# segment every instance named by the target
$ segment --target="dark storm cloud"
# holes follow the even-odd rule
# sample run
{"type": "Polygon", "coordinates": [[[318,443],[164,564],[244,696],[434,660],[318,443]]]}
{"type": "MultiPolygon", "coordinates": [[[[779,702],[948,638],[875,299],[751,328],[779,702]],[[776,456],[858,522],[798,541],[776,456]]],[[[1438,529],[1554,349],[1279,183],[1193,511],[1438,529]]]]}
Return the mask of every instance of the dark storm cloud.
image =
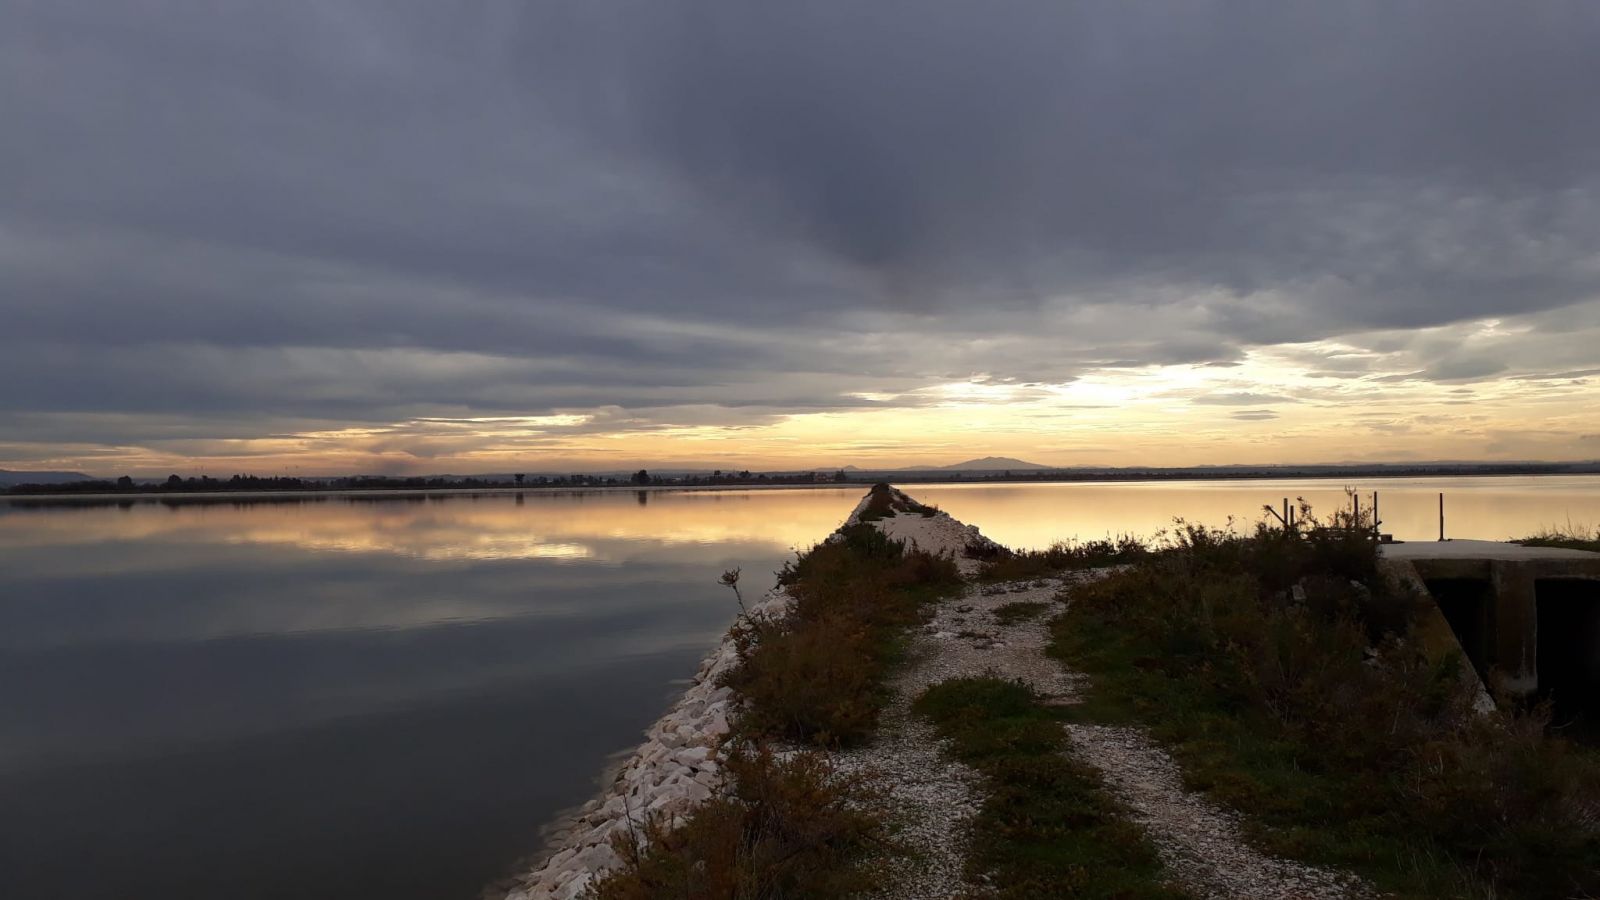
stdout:
{"type": "Polygon", "coordinates": [[[1409,325],[1563,303],[1593,295],[1592,278],[1577,265],[1591,253],[1583,234],[1599,221],[1592,193],[1600,120],[1584,94],[1600,77],[1596,10],[1570,6],[1539,11],[1486,2],[1434,5],[1269,3],[1097,4],[916,2],[767,4],[640,1],[620,16],[608,7],[580,25],[539,30],[542,52],[531,55],[598,87],[572,96],[567,110],[684,173],[706,196],[799,234],[916,303],[934,296],[1025,302],[1052,291],[1090,289],[1137,275],[1226,288],[1239,295],[1292,288],[1319,309],[1248,302],[1223,308],[1230,326],[1286,340],[1309,323],[1409,325]],[[555,51],[574,37],[615,51],[573,60],[555,51]]]}
{"type": "MultiPolygon", "coordinates": [[[[549,411],[564,408],[801,410],[866,404],[855,391],[914,397],[916,387],[952,377],[1064,381],[1095,367],[1232,363],[1248,345],[1560,309],[1598,296],[1592,235],[1600,232],[1600,9],[1581,4],[1528,6],[1476,0],[1424,3],[973,3],[942,0],[770,4],[719,0],[595,0],[587,3],[288,0],[272,3],[0,1],[0,407],[41,439],[121,438],[139,431],[118,416],[142,412],[211,416],[219,436],[270,423],[549,411]]],[[[1515,352],[1427,353],[1418,377],[1446,380],[1494,376],[1515,352]]]]}

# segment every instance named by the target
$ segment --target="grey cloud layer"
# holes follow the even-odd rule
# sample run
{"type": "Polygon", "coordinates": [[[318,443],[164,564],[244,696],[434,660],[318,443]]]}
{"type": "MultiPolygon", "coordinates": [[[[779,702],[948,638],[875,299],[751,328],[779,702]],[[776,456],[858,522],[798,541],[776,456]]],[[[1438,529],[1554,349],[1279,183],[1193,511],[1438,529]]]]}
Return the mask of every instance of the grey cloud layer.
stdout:
{"type": "MultiPolygon", "coordinates": [[[[1068,380],[1089,367],[1234,360],[1247,345],[1591,307],[1600,293],[1600,104],[1600,9],[1588,4],[1422,3],[974,3],[940,0],[774,4],[710,0],[596,0],[588,3],[291,1],[267,3],[0,1],[0,382],[0,412],[39,440],[121,440],[130,413],[209,415],[229,435],[250,419],[392,421],[409,416],[586,409],[811,409],[861,404],[854,391],[914,396],[917,385],[975,374],[1027,381],[1068,380]],[[942,344],[937,353],[890,336],[889,327],[942,344]]],[[[1421,376],[1449,382],[1538,368],[1512,339],[1475,354],[1426,351],[1421,376]]]]}

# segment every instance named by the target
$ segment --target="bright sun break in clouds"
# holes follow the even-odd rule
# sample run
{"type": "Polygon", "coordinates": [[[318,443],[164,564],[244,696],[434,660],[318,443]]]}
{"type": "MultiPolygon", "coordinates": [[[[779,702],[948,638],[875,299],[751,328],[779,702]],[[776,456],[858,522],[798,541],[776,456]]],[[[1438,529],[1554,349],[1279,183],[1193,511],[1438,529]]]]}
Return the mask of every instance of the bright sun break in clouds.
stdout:
{"type": "Polygon", "coordinates": [[[1600,454],[1600,105],[1600,8],[1451,0],[1411,6],[1290,3],[996,5],[934,0],[752,6],[715,0],[597,0],[591,3],[303,0],[247,5],[0,1],[0,199],[0,468],[82,470],[96,475],[561,472],[668,466],[744,469],[937,464],[990,453],[1063,466],[1439,460],[1571,460],[1600,454]]]}

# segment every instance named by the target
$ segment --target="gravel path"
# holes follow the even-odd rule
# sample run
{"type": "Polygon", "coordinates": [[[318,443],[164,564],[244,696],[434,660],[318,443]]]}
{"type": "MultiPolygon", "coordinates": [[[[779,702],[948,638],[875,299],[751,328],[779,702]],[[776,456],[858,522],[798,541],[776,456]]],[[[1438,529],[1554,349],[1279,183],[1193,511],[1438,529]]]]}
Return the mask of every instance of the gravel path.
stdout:
{"type": "Polygon", "coordinates": [[[1068,725],[1068,731],[1076,753],[1102,773],[1108,787],[1133,810],[1133,820],[1143,825],[1155,844],[1164,864],[1197,895],[1213,898],[1259,898],[1263,900],[1308,900],[1312,898],[1341,898],[1366,894],[1355,879],[1322,869],[1272,858],[1244,843],[1235,818],[1184,787],[1179,769],[1165,752],[1151,743],[1138,729],[1092,725],[1068,725]]]}
{"type": "Polygon", "coordinates": [[[887,794],[887,803],[899,819],[900,830],[896,837],[912,853],[885,859],[888,887],[873,895],[874,900],[944,900],[948,898],[981,896],[981,891],[964,879],[968,826],[983,802],[981,774],[944,753],[944,743],[929,724],[909,711],[909,704],[920,691],[908,682],[900,686],[893,704],[880,719],[878,736],[870,745],[836,755],[835,762],[841,772],[864,773],[887,794]]]}
{"type": "MultiPolygon", "coordinates": [[[[910,705],[926,688],[951,676],[946,667],[948,645],[929,628],[911,636],[907,662],[891,681],[892,699],[882,713],[875,738],[866,746],[834,755],[834,763],[844,772],[867,774],[884,793],[901,829],[896,837],[911,853],[886,859],[881,863],[888,868],[888,886],[872,900],[941,900],[984,897],[985,889],[964,879],[969,825],[983,804],[982,775],[945,752],[946,744],[925,720],[911,712],[910,705]]],[[[902,514],[873,523],[892,538],[915,543],[920,548],[956,558],[963,573],[970,575],[979,564],[961,555],[968,542],[985,540],[976,530],[944,514],[929,517],[902,514]]],[[[941,611],[961,604],[953,601],[939,605],[941,611]]],[[[865,500],[849,521],[856,521],[865,500]]]]}
{"type": "MultiPolygon", "coordinates": [[[[983,778],[978,772],[952,758],[930,724],[910,711],[910,704],[927,688],[948,679],[996,673],[1026,680],[1048,694],[1072,690],[1073,679],[1043,653],[1049,636],[1042,622],[1020,622],[1004,630],[1003,640],[990,614],[994,606],[1018,599],[1052,603],[1060,582],[1039,582],[1039,588],[1025,585],[1003,595],[981,596],[979,588],[971,588],[963,598],[938,604],[931,620],[911,639],[910,660],[891,682],[893,697],[881,717],[876,738],[869,745],[834,756],[841,771],[866,773],[885,793],[902,826],[899,838],[912,851],[912,856],[887,859],[890,885],[872,900],[946,900],[950,898],[980,898],[991,892],[964,879],[969,825],[981,807],[983,778]]],[[[919,520],[910,524],[939,526],[930,520],[919,520]]]]}
{"type": "MultiPolygon", "coordinates": [[[[1068,724],[1073,754],[1103,774],[1107,788],[1129,808],[1133,820],[1144,826],[1164,863],[1189,890],[1202,897],[1272,900],[1340,898],[1368,893],[1352,877],[1269,857],[1244,842],[1235,817],[1183,786],[1180,770],[1168,755],[1136,728],[1068,724]]],[[[1056,598],[1064,587],[1104,576],[1103,571],[1075,573],[1067,578],[973,588],[962,601],[942,606],[926,629],[940,647],[940,655],[925,666],[943,678],[991,674],[1025,681],[1056,704],[1076,703],[1085,677],[1046,655],[1049,638],[1046,620],[1061,610],[1056,598]],[[1001,626],[994,614],[997,607],[1021,601],[1050,604],[1038,618],[1001,626]]]]}

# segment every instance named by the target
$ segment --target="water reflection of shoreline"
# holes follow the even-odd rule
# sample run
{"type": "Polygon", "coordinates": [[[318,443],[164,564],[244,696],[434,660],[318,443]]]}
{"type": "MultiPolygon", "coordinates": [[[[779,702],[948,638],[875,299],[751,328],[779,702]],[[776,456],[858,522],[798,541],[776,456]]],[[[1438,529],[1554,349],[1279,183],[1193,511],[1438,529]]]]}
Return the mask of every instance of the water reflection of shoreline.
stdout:
{"type": "MultiPolygon", "coordinates": [[[[1128,534],[1144,538],[1173,527],[1175,519],[1212,527],[1226,527],[1231,517],[1238,528],[1248,528],[1263,517],[1262,504],[1305,498],[1319,516],[1350,507],[1345,485],[1334,480],[1289,480],[973,485],[930,485],[914,493],[921,501],[939,506],[963,521],[975,523],[991,538],[1014,547],[1043,547],[1060,540],[1091,540],[1128,534]]],[[[1600,478],[1592,476],[1505,476],[1497,477],[1388,479],[1349,483],[1369,509],[1373,489],[1379,491],[1384,530],[1402,540],[1432,540],[1438,536],[1438,494],[1446,494],[1447,536],[1464,539],[1507,540],[1528,536],[1550,527],[1600,525],[1600,478]]]]}
{"type": "Polygon", "coordinates": [[[672,492],[649,498],[650,492],[533,492],[500,494],[269,498],[246,503],[228,501],[138,504],[106,516],[104,506],[0,507],[0,547],[74,545],[133,540],[211,544],[288,544],[315,551],[384,553],[422,559],[603,559],[609,548],[624,551],[686,545],[715,545],[737,542],[773,544],[782,549],[805,546],[834,528],[855,494],[853,488],[744,494],[672,492]],[[629,549],[616,546],[620,541],[636,545],[629,549]]]}
{"type": "MultiPolygon", "coordinates": [[[[429,560],[518,558],[608,562],[671,553],[692,546],[747,541],[801,549],[832,530],[860,490],[852,487],[711,491],[673,490],[541,490],[464,493],[409,493],[159,498],[147,502],[74,500],[0,502],[0,547],[82,545],[105,541],[129,541],[294,545],[315,552],[370,553],[429,560]]],[[[1127,533],[1147,537],[1179,519],[1221,527],[1232,517],[1243,526],[1260,517],[1261,503],[1303,496],[1321,513],[1349,503],[1340,484],[1324,480],[1270,481],[1173,483],[928,484],[914,487],[914,494],[971,522],[1002,543],[1019,547],[1046,546],[1057,540],[1092,539],[1127,533]]],[[[1447,493],[1448,533],[1454,537],[1505,540],[1553,526],[1600,524],[1600,478],[1394,479],[1358,486],[1368,498],[1373,487],[1380,488],[1385,529],[1401,539],[1429,539],[1437,535],[1437,492],[1447,493]]]]}

